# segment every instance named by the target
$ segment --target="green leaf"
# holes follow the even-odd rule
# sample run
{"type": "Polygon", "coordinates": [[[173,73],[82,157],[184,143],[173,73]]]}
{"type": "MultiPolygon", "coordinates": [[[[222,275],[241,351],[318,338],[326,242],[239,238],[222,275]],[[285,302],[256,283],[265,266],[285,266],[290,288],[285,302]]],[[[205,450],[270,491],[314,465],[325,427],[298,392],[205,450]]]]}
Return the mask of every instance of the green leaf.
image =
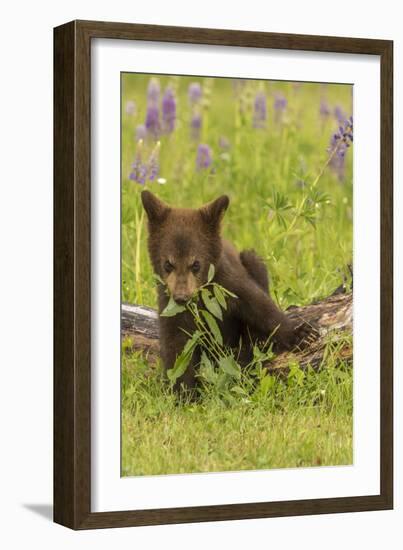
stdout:
{"type": "Polygon", "coordinates": [[[186,343],[183,349],[182,353],[188,353],[193,350],[197,343],[202,333],[198,330],[196,330],[192,335],[191,337],[186,343]]]}
{"type": "Polygon", "coordinates": [[[255,345],[253,349],[253,357],[255,361],[262,361],[266,360],[266,354],[259,349],[259,347],[255,345]]]}
{"type": "Polygon", "coordinates": [[[215,274],[215,266],[212,264],[210,264],[208,274],[208,281],[206,282],[210,283],[213,279],[215,274]]]}
{"type": "Polygon", "coordinates": [[[237,394],[241,396],[248,396],[248,394],[245,390],[245,389],[239,386],[233,386],[231,389],[232,392],[237,394]]]}
{"type": "Polygon", "coordinates": [[[276,381],[275,377],[271,375],[266,375],[260,382],[259,386],[258,387],[258,392],[259,392],[261,396],[266,397],[269,393],[273,391],[274,387],[275,387],[276,381]]]}
{"type": "Polygon", "coordinates": [[[155,280],[165,286],[166,283],[163,280],[159,275],[154,273],[153,275],[155,280]]]}
{"type": "Polygon", "coordinates": [[[203,310],[201,310],[201,312],[205,319],[207,323],[210,330],[214,337],[221,346],[223,345],[223,341],[221,333],[217,323],[213,316],[207,311],[203,310]]]}
{"type": "Polygon", "coordinates": [[[217,374],[214,370],[214,368],[210,360],[204,351],[202,353],[200,365],[200,373],[205,380],[210,383],[215,383],[217,378],[217,374]]]}
{"type": "Polygon", "coordinates": [[[193,349],[192,352],[186,354],[182,352],[177,358],[172,369],[167,370],[167,375],[170,381],[174,383],[177,379],[184,374],[188,366],[193,354],[193,349]]]}
{"type": "Polygon", "coordinates": [[[219,366],[225,373],[234,377],[239,378],[240,376],[240,368],[238,364],[235,360],[233,356],[229,355],[229,356],[224,357],[219,360],[219,366]]]}
{"type": "Polygon", "coordinates": [[[224,287],[220,285],[217,285],[222,292],[226,295],[236,298],[238,297],[238,296],[230,291],[224,287]]]}
{"type": "Polygon", "coordinates": [[[289,372],[288,377],[288,383],[291,384],[298,385],[296,386],[301,386],[305,377],[305,374],[299,366],[298,363],[291,363],[289,372]]]}
{"type": "Polygon", "coordinates": [[[167,317],[172,317],[186,310],[186,307],[178,304],[175,301],[171,295],[168,303],[164,310],[160,313],[160,316],[167,317]]]}
{"type": "Polygon", "coordinates": [[[214,284],[213,289],[215,297],[222,308],[226,310],[227,308],[225,297],[219,286],[215,285],[214,284]]]}
{"type": "Polygon", "coordinates": [[[190,339],[186,343],[181,353],[177,357],[175,362],[173,368],[167,371],[167,375],[170,381],[174,383],[177,379],[185,373],[190,361],[191,360],[196,346],[201,334],[200,331],[195,331],[190,339]]]}
{"type": "Polygon", "coordinates": [[[207,309],[216,317],[221,320],[223,319],[222,314],[222,312],[219,304],[217,300],[216,299],[211,297],[211,295],[210,291],[206,289],[202,289],[201,292],[201,296],[204,303],[207,309]]]}

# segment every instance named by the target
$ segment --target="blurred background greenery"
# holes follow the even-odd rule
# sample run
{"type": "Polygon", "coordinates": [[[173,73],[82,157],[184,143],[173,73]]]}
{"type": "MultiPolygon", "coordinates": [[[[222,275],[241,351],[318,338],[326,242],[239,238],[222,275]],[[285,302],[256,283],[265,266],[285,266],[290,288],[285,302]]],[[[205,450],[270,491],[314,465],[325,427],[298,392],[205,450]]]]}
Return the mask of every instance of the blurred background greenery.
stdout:
{"type": "Polygon", "coordinates": [[[343,159],[335,155],[328,165],[332,136],[352,113],[352,86],[336,84],[302,83],[123,74],[122,81],[122,301],[156,306],[156,298],[151,268],[147,255],[145,221],[139,197],[142,189],[147,187],[173,206],[197,207],[223,193],[230,195],[231,202],[223,227],[223,234],[239,248],[255,248],[267,264],[275,297],[283,308],[291,304],[303,304],[322,297],[334,290],[348,274],[345,266],[352,261],[352,200],[353,196],[352,151],[348,151],[343,159]],[[130,178],[136,158],[148,172],[144,184],[130,178]],[[200,168],[197,163],[200,144],[207,146],[204,159],[209,166],[200,168]],[[158,177],[150,180],[153,158],[158,164],[158,177]]]}

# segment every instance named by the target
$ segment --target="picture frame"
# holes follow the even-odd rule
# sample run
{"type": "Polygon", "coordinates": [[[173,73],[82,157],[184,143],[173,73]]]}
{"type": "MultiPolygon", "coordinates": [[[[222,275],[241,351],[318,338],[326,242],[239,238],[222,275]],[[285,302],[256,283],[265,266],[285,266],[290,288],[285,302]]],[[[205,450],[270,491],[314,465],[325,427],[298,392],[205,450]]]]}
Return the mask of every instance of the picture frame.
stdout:
{"type": "Polygon", "coordinates": [[[72,529],[85,529],[305,515],[393,509],[393,203],[393,42],[384,40],[299,35],[87,21],[74,21],[54,28],[54,521],[72,529]],[[377,494],[338,497],[162,508],[93,512],[91,506],[91,329],[93,321],[91,314],[91,218],[93,211],[91,200],[91,123],[91,43],[97,39],[184,44],[268,50],[354,54],[380,57],[380,300],[380,476],[380,488],[377,494]]]}

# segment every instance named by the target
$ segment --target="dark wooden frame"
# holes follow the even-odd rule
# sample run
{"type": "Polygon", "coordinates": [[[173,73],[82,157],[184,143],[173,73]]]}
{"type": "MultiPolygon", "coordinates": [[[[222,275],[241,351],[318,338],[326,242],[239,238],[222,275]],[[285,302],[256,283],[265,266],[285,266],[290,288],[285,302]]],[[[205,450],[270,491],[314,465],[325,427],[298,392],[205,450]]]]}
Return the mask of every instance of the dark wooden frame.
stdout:
{"type": "Polygon", "coordinates": [[[393,166],[393,42],[382,40],[284,34],[83,21],[73,21],[54,29],[54,340],[54,521],[74,529],[82,529],[193,522],[391,509],[393,505],[393,316],[392,246],[393,166]],[[90,333],[91,329],[90,302],[90,230],[91,208],[90,183],[90,63],[92,38],[134,39],[151,41],[378,55],[381,60],[381,348],[381,487],[379,495],[289,501],[94,513],[90,509],[91,454],[90,377],[90,333]]]}

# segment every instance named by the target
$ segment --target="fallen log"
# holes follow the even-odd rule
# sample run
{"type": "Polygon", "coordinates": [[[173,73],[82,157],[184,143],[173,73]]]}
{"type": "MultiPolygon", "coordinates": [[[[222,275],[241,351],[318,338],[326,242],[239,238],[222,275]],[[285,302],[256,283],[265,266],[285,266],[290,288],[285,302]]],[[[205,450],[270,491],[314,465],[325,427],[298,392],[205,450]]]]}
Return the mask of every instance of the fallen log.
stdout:
{"type": "MultiPolygon", "coordinates": [[[[289,317],[296,320],[304,320],[316,326],[320,334],[320,338],[304,350],[284,353],[279,354],[268,367],[270,371],[280,373],[287,370],[290,362],[298,362],[301,368],[306,368],[309,364],[314,368],[318,368],[322,364],[325,353],[329,353],[328,341],[331,336],[337,358],[347,362],[352,362],[352,346],[350,341],[343,336],[352,334],[353,308],[352,293],[341,293],[337,291],[330,296],[318,302],[298,307],[292,306],[285,311],[289,317]],[[337,335],[344,335],[338,340],[337,335]]],[[[159,355],[159,335],[158,316],[156,311],[148,307],[123,303],[121,313],[121,334],[126,342],[126,349],[144,352],[151,364],[155,363],[159,355]]]]}

